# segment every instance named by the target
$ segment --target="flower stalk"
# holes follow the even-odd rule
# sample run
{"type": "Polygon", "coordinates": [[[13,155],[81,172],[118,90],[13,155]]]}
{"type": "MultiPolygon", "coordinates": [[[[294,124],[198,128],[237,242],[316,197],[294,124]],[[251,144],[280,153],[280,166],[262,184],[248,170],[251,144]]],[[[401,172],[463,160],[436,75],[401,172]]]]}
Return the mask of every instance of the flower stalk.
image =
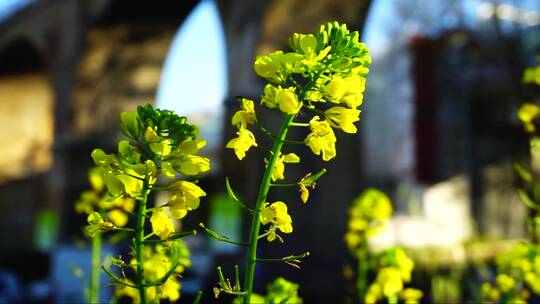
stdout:
{"type": "Polygon", "coordinates": [[[136,266],[137,284],[139,293],[140,301],[143,304],[147,303],[146,296],[146,285],[144,271],[144,247],[145,231],[144,227],[146,216],[146,211],[148,195],[148,183],[145,178],[143,183],[143,187],[140,198],[139,202],[139,206],[137,214],[137,221],[135,233],[135,244],[136,262],[136,266]]]}
{"type": "Polygon", "coordinates": [[[363,254],[360,253],[358,256],[357,269],[357,276],[356,285],[359,301],[361,302],[365,299],[367,291],[368,282],[369,260],[367,244],[366,242],[363,246],[365,250],[363,254]]]}
{"type": "MultiPolygon", "coordinates": [[[[268,152],[265,168],[251,214],[251,221],[242,294],[243,302],[261,301],[260,296],[253,292],[255,271],[257,262],[283,262],[299,269],[300,259],[309,255],[290,256],[280,259],[261,259],[257,257],[258,240],[265,238],[269,242],[276,240],[285,241],[278,233],[288,234],[293,232],[293,220],[288,211],[288,204],[282,201],[268,202],[267,197],[270,188],[297,187],[299,192],[299,201],[305,204],[309,201],[309,188],[314,189],[316,180],[326,171],[323,169],[313,176],[309,173],[303,178],[294,182],[285,180],[285,168],[291,164],[301,163],[300,157],[294,153],[287,153],[281,149],[286,145],[303,145],[327,162],[336,156],[336,138],[334,129],[349,133],[357,133],[354,123],[358,121],[360,112],[358,108],[362,103],[368,64],[371,60],[366,46],[358,41],[359,33],[349,31],[346,26],[337,22],[324,24],[313,34],[293,34],[288,41],[292,52],[276,51],[267,55],[257,56],[254,63],[254,71],[267,81],[259,105],[282,113],[283,119],[277,135],[261,124],[255,110],[256,102],[246,98],[239,97],[239,110],[232,115],[231,124],[237,128],[236,136],[227,143],[226,148],[233,149],[238,159],[242,160],[251,147],[260,147],[251,127],[274,140],[271,150],[261,147],[268,152]],[[289,127],[304,128],[308,133],[304,139],[287,139],[289,127]],[[298,114],[303,116],[303,121],[294,121],[298,114]],[[268,225],[266,230],[261,234],[261,225],[268,225]]],[[[277,300],[268,295],[265,301],[286,303],[300,300],[295,297],[287,297],[277,300]]],[[[227,190],[230,198],[244,206],[233,192],[226,179],[227,190]]],[[[276,285],[284,284],[295,294],[298,287],[278,279],[276,285]]],[[[217,233],[213,237],[219,237],[217,233]]]]}
{"type": "Polygon", "coordinates": [[[92,258],[91,262],[92,270],[91,268],[90,290],[89,299],[90,303],[99,303],[100,295],[100,268],[101,260],[102,240],[101,233],[97,233],[92,239],[92,258]]]}
{"type": "Polygon", "coordinates": [[[270,186],[272,172],[278,159],[289,128],[294,119],[295,115],[291,114],[292,115],[287,115],[283,123],[275,140],[271,155],[265,170],[259,189],[252,219],[249,240],[249,245],[246,260],[246,270],[244,284],[244,290],[246,293],[244,297],[244,303],[249,303],[249,300],[253,291],[253,285],[255,269],[257,261],[257,248],[261,221],[259,216],[266,199],[270,186]]]}

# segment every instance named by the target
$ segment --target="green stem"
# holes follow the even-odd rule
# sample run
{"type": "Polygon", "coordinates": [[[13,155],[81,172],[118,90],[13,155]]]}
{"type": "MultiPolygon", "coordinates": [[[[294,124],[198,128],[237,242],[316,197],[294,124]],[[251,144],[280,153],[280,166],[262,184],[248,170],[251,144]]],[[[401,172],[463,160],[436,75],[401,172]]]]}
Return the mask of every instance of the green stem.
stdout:
{"type": "Polygon", "coordinates": [[[275,140],[271,155],[265,170],[259,189],[251,225],[248,252],[246,260],[246,271],[244,283],[244,303],[249,303],[253,289],[255,268],[257,260],[257,248],[259,232],[261,224],[259,214],[265,202],[270,186],[272,172],[278,159],[288,130],[296,115],[292,114],[293,115],[287,115],[275,140]]]}
{"type": "MultiPolygon", "coordinates": [[[[368,278],[368,263],[369,255],[366,247],[359,256],[358,260],[357,271],[357,280],[356,285],[359,299],[359,303],[363,303],[365,301],[365,297],[367,292],[368,278]]],[[[366,246],[367,248],[367,243],[366,246]]]]}
{"type": "Polygon", "coordinates": [[[271,183],[270,186],[273,187],[298,187],[299,185],[299,183],[271,183]]]}
{"type": "Polygon", "coordinates": [[[308,127],[311,125],[308,123],[302,123],[295,122],[291,123],[291,126],[298,127],[308,127]]]}
{"type": "Polygon", "coordinates": [[[200,303],[203,292],[202,291],[198,291],[195,298],[193,302],[193,304],[198,304],[200,303]]]}
{"type": "Polygon", "coordinates": [[[147,180],[145,178],[143,185],[142,194],[139,200],[139,206],[137,216],[137,224],[135,232],[135,242],[136,260],[137,262],[136,266],[137,286],[139,291],[140,299],[141,304],[147,304],[146,293],[146,285],[144,273],[144,240],[145,236],[144,232],[145,217],[148,194],[149,185],[147,180]]]}
{"type": "Polygon", "coordinates": [[[102,237],[99,231],[92,239],[92,267],[91,274],[90,293],[89,297],[90,303],[99,303],[100,279],[101,250],[102,244],[101,246],[102,237]]]}
{"type": "Polygon", "coordinates": [[[218,241],[224,242],[240,246],[244,246],[248,248],[249,244],[241,242],[233,241],[226,237],[220,235],[216,232],[208,228],[202,223],[200,223],[199,226],[211,237],[218,241]]]}

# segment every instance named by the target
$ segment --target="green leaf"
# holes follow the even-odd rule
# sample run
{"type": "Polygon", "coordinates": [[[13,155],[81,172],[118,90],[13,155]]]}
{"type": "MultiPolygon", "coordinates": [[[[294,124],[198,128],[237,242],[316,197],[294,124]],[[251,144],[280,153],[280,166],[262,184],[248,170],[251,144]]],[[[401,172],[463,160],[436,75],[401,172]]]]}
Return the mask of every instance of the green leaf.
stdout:
{"type": "Polygon", "coordinates": [[[540,211],[540,205],[539,207],[536,203],[531,200],[529,196],[524,189],[518,189],[518,193],[521,199],[525,204],[528,208],[540,211]]]}

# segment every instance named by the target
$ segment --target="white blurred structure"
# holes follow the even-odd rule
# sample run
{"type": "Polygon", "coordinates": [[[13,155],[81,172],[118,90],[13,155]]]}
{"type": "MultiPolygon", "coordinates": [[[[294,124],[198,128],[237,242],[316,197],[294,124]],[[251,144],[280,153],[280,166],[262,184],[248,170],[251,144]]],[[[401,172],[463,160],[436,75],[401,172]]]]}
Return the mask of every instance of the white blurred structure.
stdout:
{"type": "Polygon", "coordinates": [[[410,248],[429,247],[445,247],[459,244],[470,238],[473,233],[470,209],[470,192],[468,179],[464,176],[457,176],[447,181],[436,184],[428,188],[422,195],[422,207],[420,216],[411,216],[399,215],[390,219],[385,230],[370,240],[370,245],[373,250],[378,251],[386,247],[400,245],[410,248]]]}

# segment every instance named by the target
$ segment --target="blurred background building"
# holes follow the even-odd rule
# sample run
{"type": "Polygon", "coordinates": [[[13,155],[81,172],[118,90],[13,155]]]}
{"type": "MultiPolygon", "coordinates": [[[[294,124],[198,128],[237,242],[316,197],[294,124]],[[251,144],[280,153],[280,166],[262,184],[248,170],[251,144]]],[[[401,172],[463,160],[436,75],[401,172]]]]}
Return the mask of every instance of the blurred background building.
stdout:
{"type": "MultiPolygon", "coordinates": [[[[75,214],[72,205],[82,191],[88,187],[86,171],[92,164],[89,155],[94,146],[112,150],[118,137],[118,114],[145,103],[174,110],[201,125],[201,133],[210,142],[206,152],[212,159],[213,172],[202,180],[213,195],[184,226],[190,228],[204,218],[240,237],[247,234],[239,213],[223,206],[224,176],[230,177],[235,187],[248,201],[253,199],[261,172],[260,153],[240,163],[222,145],[233,134],[228,122],[237,96],[259,97],[264,83],[251,71],[254,55],[284,48],[292,32],[313,32],[322,22],[337,20],[360,32],[373,57],[359,132],[356,136],[338,136],[338,157],[329,166],[300,151],[303,167],[291,168],[291,175],[300,175],[309,169],[326,167],[329,173],[322,178],[308,205],[290,203],[296,229],[284,245],[273,246],[272,254],[284,256],[309,250],[313,253],[300,271],[279,265],[258,267],[258,281],[267,283],[280,273],[301,285],[301,294],[307,303],[343,299],[349,286],[341,271],[348,264],[348,254],[341,238],[346,229],[347,206],[366,186],[377,186],[391,194],[397,211],[388,231],[374,245],[401,244],[421,252],[422,248],[441,249],[441,263],[467,263],[469,252],[463,245],[473,239],[513,239],[523,237],[525,211],[516,195],[512,164],[527,157],[528,142],[515,115],[517,106],[532,96],[521,84],[522,69],[535,63],[535,56],[540,54],[540,3],[535,0],[438,0],[260,0],[145,1],[101,0],[0,0],[0,225],[0,301],[56,301],[81,299],[80,284],[67,287],[60,284],[73,276],[67,256],[83,266],[85,251],[76,249],[84,218],[75,214]]],[[[242,252],[198,238],[190,242],[195,266],[182,290],[188,297],[201,288],[213,287],[215,262],[241,262],[242,252]]],[[[487,260],[496,251],[488,244],[480,250],[487,260]]],[[[297,200],[295,190],[285,194],[292,202],[297,200]]]]}

